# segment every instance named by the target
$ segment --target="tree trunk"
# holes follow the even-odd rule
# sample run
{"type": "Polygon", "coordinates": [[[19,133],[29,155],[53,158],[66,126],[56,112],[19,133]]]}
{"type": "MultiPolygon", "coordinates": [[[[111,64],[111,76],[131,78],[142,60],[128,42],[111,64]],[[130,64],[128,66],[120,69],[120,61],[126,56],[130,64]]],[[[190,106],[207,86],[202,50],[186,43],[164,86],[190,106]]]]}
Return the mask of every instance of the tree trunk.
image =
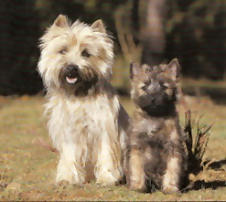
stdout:
{"type": "Polygon", "coordinates": [[[165,34],[163,20],[164,22],[165,12],[166,0],[147,0],[147,12],[145,22],[146,20],[145,25],[141,31],[141,40],[140,40],[143,47],[141,62],[144,63],[151,65],[155,65],[161,63],[163,59],[163,57],[165,46],[165,34]]]}

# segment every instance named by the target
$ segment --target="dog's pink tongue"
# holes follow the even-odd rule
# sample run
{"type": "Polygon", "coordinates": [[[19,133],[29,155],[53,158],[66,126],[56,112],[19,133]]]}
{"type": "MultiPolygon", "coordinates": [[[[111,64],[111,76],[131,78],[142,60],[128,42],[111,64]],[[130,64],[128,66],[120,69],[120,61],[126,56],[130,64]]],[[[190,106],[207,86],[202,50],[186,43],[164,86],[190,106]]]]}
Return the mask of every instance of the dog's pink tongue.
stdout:
{"type": "Polygon", "coordinates": [[[66,81],[70,84],[73,84],[77,82],[77,78],[72,78],[66,77],[66,81]]]}

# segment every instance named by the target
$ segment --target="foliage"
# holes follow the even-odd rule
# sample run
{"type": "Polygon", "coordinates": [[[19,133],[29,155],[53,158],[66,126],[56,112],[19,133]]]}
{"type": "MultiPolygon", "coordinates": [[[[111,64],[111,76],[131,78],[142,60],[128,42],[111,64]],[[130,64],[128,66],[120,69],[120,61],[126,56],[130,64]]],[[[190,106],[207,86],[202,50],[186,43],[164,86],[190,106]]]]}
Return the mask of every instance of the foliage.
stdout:
{"type": "MultiPolygon", "coordinates": [[[[67,15],[73,20],[79,19],[88,23],[90,23],[99,18],[103,19],[109,31],[114,36],[116,58],[120,58],[120,62],[116,60],[118,74],[117,75],[117,82],[128,85],[128,71],[129,60],[135,60],[139,61],[142,56],[142,47],[145,43],[140,43],[142,35],[142,31],[146,24],[145,17],[147,13],[147,1],[137,0],[109,0],[105,1],[101,0],[72,0],[68,1],[56,0],[52,1],[40,0],[33,1],[27,0],[5,0],[0,2],[0,18],[1,22],[0,43],[0,66],[1,70],[0,79],[0,94],[6,95],[15,94],[34,94],[42,89],[41,79],[36,72],[36,67],[39,55],[38,44],[38,39],[43,33],[47,26],[51,24],[58,14],[62,13],[67,15]],[[125,51],[125,47],[122,42],[123,39],[129,41],[130,46],[126,48],[131,52],[132,58],[125,51]],[[120,35],[125,33],[117,28],[119,25],[127,30],[126,36],[120,38],[120,35]]],[[[226,53],[226,21],[224,20],[226,16],[226,3],[222,0],[198,0],[194,1],[188,0],[166,0],[164,6],[167,12],[164,22],[164,31],[166,43],[163,54],[165,58],[170,60],[174,57],[178,57],[182,65],[182,72],[184,76],[201,77],[205,77],[213,79],[224,79],[225,75],[226,63],[224,57],[226,53]]],[[[119,86],[125,89],[126,86],[119,86]]]]}
{"type": "Polygon", "coordinates": [[[191,115],[191,111],[187,111],[185,115],[185,125],[184,130],[186,137],[186,138],[185,142],[188,154],[188,173],[192,173],[196,174],[203,170],[204,164],[204,158],[203,158],[206,151],[207,146],[210,134],[210,130],[212,127],[212,125],[205,125],[201,126],[200,123],[200,119],[197,120],[196,127],[194,125],[191,115]],[[195,134],[194,130],[196,130],[195,134]]]}
{"type": "Polygon", "coordinates": [[[218,0],[214,1],[210,0],[200,0],[194,1],[186,0],[182,1],[178,0],[168,2],[170,8],[168,14],[166,22],[165,20],[167,37],[167,45],[165,53],[167,58],[178,57],[182,65],[184,75],[195,77],[205,77],[215,79],[223,79],[225,74],[226,64],[224,57],[226,53],[226,21],[224,20],[226,15],[226,5],[225,1],[218,0]]]}
{"type": "Polygon", "coordinates": [[[19,1],[11,0],[0,1],[0,18],[1,22],[0,43],[0,66],[1,70],[0,79],[0,94],[6,95],[15,93],[19,94],[27,92],[28,93],[36,93],[41,87],[41,82],[35,70],[35,65],[38,59],[37,40],[39,33],[39,21],[38,14],[35,9],[34,5],[34,1],[23,0],[19,1]]]}

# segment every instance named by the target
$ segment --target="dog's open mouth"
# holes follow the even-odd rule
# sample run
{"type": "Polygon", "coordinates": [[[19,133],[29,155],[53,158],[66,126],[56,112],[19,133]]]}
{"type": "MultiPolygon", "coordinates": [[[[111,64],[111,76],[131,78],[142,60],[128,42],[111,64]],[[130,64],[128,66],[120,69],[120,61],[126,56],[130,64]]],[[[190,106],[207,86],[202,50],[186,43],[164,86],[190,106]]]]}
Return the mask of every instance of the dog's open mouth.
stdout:
{"type": "Polygon", "coordinates": [[[77,83],[79,79],[79,77],[78,68],[75,66],[70,66],[66,69],[65,76],[65,80],[68,84],[72,85],[77,83]]]}
{"type": "Polygon", "coordinates": [[[78,78],[76,77],[72,77],[66,76],[66,80],[68,84],[75,84],[78,80],[78,78]]]}

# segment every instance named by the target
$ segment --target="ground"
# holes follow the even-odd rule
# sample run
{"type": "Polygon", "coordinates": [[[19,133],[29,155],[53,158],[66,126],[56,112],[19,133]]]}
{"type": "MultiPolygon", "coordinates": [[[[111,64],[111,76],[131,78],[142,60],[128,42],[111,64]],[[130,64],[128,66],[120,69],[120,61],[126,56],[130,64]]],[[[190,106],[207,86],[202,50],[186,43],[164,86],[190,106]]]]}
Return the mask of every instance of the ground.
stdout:
{"type": "MultiPolygon", "coordinates": [[[[166,195],[158,191],[151,193],[139,193],[134,191],[130,191],[125,185],[106,187],[99,187],[93,183],[87,184],[82,187],[74,186],[63,183],[57,186],[54,183],[58,154],[43,147],[38,143],[37,139],[41,137],[44,141],[49,142],[46,126],[46,119],[42,116],[43,106],[45,99],[41,96],[24,96],[20,97],[0,97],[0,200],[133,200],[226,200],[226,127],[226,106],[222,105],[216,104],[208,98],[204,97],[195,98],[191,97],[186,97],[186,101],[188,105],[192,110],[193,115],[204,114],[203,123],[210,123],[215,122],[209,142],[205,158],[212,160],[210,166],[197,176],[192,178],[195,182],[195,188],[185,193],[179,194],[170,194],[166,195]]],[[[128,98],[122,97],[121,102],[131,115],[134,107],[128,98]]],[[[184,108],[180,106],[181,116],[181,122],[183,122],[184,116],[184,108]]]]}

